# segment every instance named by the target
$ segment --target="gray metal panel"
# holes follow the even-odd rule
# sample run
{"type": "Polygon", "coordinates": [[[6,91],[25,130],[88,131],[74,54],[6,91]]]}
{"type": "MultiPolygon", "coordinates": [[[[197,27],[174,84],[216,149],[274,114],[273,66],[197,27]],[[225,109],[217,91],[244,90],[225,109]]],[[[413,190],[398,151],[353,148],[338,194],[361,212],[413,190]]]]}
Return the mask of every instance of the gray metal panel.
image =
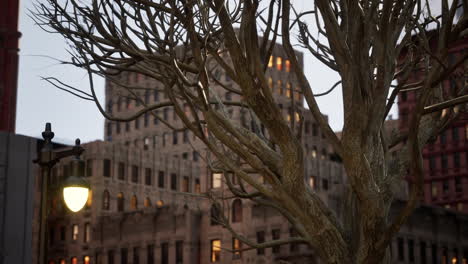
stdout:
{"type": "Polygon", "coordinates": [[[0,237],[0,264],[9,264],[26,263],[30,264],[32,260],[32,229],[34,186],[34,165],[32,161],[36,156],[36,139],[29,137],[0,132],[0,174],[5,175],[5,180],[0,186],[0,200],[1,203],[3,199],[4,204],[0,204],[0,237]]]}

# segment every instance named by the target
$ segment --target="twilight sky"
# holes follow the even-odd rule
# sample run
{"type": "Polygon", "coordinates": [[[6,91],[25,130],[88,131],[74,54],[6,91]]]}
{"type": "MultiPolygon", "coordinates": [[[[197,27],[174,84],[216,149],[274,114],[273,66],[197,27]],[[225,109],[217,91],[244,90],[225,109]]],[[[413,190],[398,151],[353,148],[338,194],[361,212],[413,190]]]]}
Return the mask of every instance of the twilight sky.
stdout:
{"type": "MultiPolygon", "coordinates": [[[[86,142],[103,138],[104,119],[93,102],[83,100],[56,88],[40,78],[53,76],[68,84],[81,88],[88,92],[89,86],[86,73],[74,67],[61,64],[54,59],[66,60],[71,57],[67,54],[65,42],[61,36],[45,32],[35,25],[29,15],[28,9],[32,8],[33,0],[22,0],[20,4],[19,30],[22,34],[20,41],[20,59],[19,66],[17,111],[16,132],[20,134],[39,137],[44,128],[45,122],[51,122],[57,141],[71,144],[76,137],[81,138],[82,142],[86,142]]],[[[313,93],[319,93],[328,90],[338,79],[338,75],[325,67],[309,54],[305,52],[305,68],[307,76],[313,88],[313,93]]],[[[338,88],[330,94],[318,99],[321,110],[324,114],[328,115],[330,124],[335,131],[341,130],[343,122],[343,117],[341,93],[338,88]]],[[[95,85],[100,99],[104,99],[104,81],[95,77],[95,85]]],[[[312,1],[297,1],[296,7],[300,10],[307,7],[312,1]]],[[[396,117],[396,108],[391,113],[396,117]]]]}

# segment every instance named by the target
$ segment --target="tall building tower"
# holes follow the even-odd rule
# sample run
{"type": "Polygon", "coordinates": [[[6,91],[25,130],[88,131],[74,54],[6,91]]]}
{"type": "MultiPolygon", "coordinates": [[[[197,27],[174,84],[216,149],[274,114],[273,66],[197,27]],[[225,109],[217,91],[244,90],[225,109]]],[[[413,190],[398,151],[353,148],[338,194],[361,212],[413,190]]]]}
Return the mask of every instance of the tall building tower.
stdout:
{"type": "Polygon", "coordinates": [[[0,2],[0,131],[15,132],[16,110],[17,86],[18,58],[18,40],[21,34],[18,31],[18,20],[19,0],[4,0],[0,2]]]}
{"type": "MultiPolygon", "coordinates": [[[[424,201],[426,204],[435,205],[458,210],[464,212],[468,212],[468,115],[466,112],[460,114],[446,129],[439,134],[437,138],[432,139],[423,149],[424,167],[424,201]]],[[[462,95],[461,92],[465,90],[468,84],[467,73],[468,75],[468,61],[465,61],[452,75],[442,82],[444,94],[444,97],[449,96],[462,95]]],[[[406,130],[409,126],[409,116],[416,104],[418,93],[417,91],[400,92],[398,99],[399,119],[400,130],[406,130]]],[[[452,65],[468,52],[468,38],[466,35],[463,40],[451,44],[449,48],[448,64],[452,65]]],[[[420,81],[424,78],[424,73],[415,71],[413,75],[409,78],[408,83],[413,83],[420,81]]],[[[440,114],[445,115],[445,110],[440,114]]]]}

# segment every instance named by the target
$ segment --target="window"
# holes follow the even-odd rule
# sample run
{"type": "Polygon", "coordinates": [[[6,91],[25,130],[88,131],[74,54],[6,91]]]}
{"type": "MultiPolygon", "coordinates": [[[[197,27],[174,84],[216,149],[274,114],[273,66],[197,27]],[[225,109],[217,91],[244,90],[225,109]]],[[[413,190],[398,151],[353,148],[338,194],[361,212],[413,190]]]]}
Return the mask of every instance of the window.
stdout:
{"type": "Polygon", "coordinates": [[[459,138],[458,127],[453,127],[452,130],[452,141],[454,142],[459,141],[459,138]]]}
{"type": "Polygon", "coordinates": [[[124,211],[124,197],[123,193],[119,193],[117,199],[117,211],[120,212],[124,211]]]}
{"type": "MultiPolygon", "coordinates": [[[[257,243],[260,244],[265,242],[265,232],[263,231],[259,231],[256,233],[257,243]]],[[[263,248],[257,248],[257,255],[264,255],[265,253],[265,249],[263,248]]]]}
{"type": "Polygon", "coordinates": [[[314,136],[318,136],[318,125],[315,123],[313,123],[312,126],[312,135],[314,136]]]}
{"type": "Polygon", "coordinates": [[[136,196],[134,194],[131,199],[131,209],[133,210],[137,210],[138,208],[138,201],[136,196]]]}
{"type": "Polygon", "coordinates": [[[221,186],[222,173],[212,173],[212,186],[210,187],[215,188],[220,188],[221,186]]]}
{"type": "Polygon", "coordinates": [[[145,168],[145,185],[152,185],[152,172],[151,168],[145,168]]]}
{"type": "Polygon", "coordinates": [[[109,210],[110,204],[109,199],[110,201],[110,195],[108,191],[106,190],[104,190],[103,195],[103,200],[102,209],[105,210],[109,210]]]}
{"type": "Polygon", "coordinates": [[[291,68],[290,60],[285,60],[285,70],[286,72],[290,72],[291,68]]]}
{"type": "Polygon", "coordinates": [[[177,175],[175,173],[171,173],[171,189],[173,190],[177,190],[177,175]]]}
{"type": "Polygon", "coordinates": [[[446,142],[446,135],[445,131],[442,131],[440,135],[440,142],[441,144],[445,144],[446,142]]]}
{"type": "Polygon", "coordinates": [[[121,256],[120,264],[127,264],[128,262],[128,252],[127,248],[121,248],[120,256],[121,256]]]}
{"type": "Polygon", "coordinates": [[[124,180],[125,178],[125,164],[123,162],[119,162],[118,165],[118,179],[120,180],[124,180]]]}
{"type": "Polygon", "coordinates": [[[421,262],[419,263],[423,264],[427,264],[426,253],[426,243],[422,241],[421,243],[420,241],[420,254],[421,262]]]}
{"type": "MultiPolygon", "coordinates": [[[[275,240],[279,240],[280,238],[280,229],[273,229],[272,232],[272,239],[275,240]]],[[[277,245],[272,247],[272,253],[276,254],[279,253],[280,253],[280,245],[277,245]]]]}
{"type": "Polygon", "coordinates": [[[92,175],[93,168],[92,170],[93,161],[92,159],[88,159],[86,162],[86,175],[87,177],[91,177],[92,175]]]}
{"type": "Polygon", "coordinates": [[[190,192],[189,187],[189,178],[188,176],[184,176],[182,182],[182,192],[190,192]]]}
{"type": "Polygon", "coordinates": [[[183,264],[183,249],[184,249],[183,245],[183,241],[179,240],[177,241],[176,242],[176,264],[183,264]]]}
{"type": "Polygon", "coordinates": [[[461,178],[457,177],[455,179],[455,192],[460,193],[464,190],[462,190],[461,178]]]}
{"type": "Polygon", "coordinates": [[[195,193],[201,193],[200,179],[199,181],[199,179],[195,179],[195,193]]]}
{"type": "Polygon", "coordinates": [[[271,91],[273,91],[273,87],[274,89],[273,85],[273,81],[271,77],[269,77],[268,80],[268,86],[271,91]]]}
{"type": "Polygon", "coordinates": [[[139,170],[138,166],[134,165],[132,165],[132,175],[131,179],[133,183],[138,183],[139,174],[139,170]]]}
{"type": "Polygon", "coordinates": [[[233,259],[240,259],[241,257],[241,253],[243,252],[239,251],[242,249],[242,245],[241,241],[235,238],[233,238],[232,241],[233,259]]]}
{"type": "Polygon", "coordinates": [[[153,95],[153,99],[156,103],[159,99],[159,92],[156,90],[154,90],[153,95]]]}
{"type": "Polygon", "coordinates": [[[182,155],[182,159],[184,160],[188,160],[188,153],[187,152],[183,152],[182,155]]]}
{"type": "Polygon", "coordinates": [[[429,159],[429,169],[431,172],[435,170],[436,168],[436,158],[434,156],[430,156],[429,159]]]}
{"type": "Polygon", "coordinates": [[[444,194],[448,192],[449,188],[449,184],[448,180],[444,180],[443,183],[443,192],[444,194]]]}
{"type": "Polygon", "coordinates": [[[213,225],[218,225],[221,220],[221,212],[219,208],[217,206],[213,205],[212,206],[210,212],[210,224],[213,225]]]}
{"type": "Polygon", "coordinates": [[[90,223],[85,223],[84,237],[84,241],[85,243],[89,243],[91,239],[91,227],[90,223]]]}
{"type": "Polygon", "coordinates": [[[107,264],[114,264],[114,252],[113,250],[109,250],[107,253],[107,260],[108,258],[107,264]]]}
{"type": "Polygon", "coordinates": [[[147,111],[144,115],[144,127],[148,127],[149,123],[149,114],[147,111]]]}
{"type": "Polygon", "coordinates": [[[242,222],[243,214],[242,205],[242,201],[239,199],[235,199],[232,205],[232,222],[235,223],[242,222]]]}
{"type": "Polygon", "coordinates": [[[78,264],[78,258],[76,257],[72,257],[71,260],[71,264],[78,264]]]}
{"type": "MultiPolygon", "coordinates": [[[[296,252],[299,248],[298,249],[299,244],[295,242],[291,243],[290,244],[290,251],[292,252],[296,252]]],[[[290,228],[289,233],[290,231],[290,237],[296,237],[298,236],[297,232],[294,228],[290,228]]]]}
{"type": "Polygon", "coordinates": [[[291,98],[292,94],[291,84],[288,82],[286,84],[286,96],[287,98],[291,98]]]}
{"type": "Polygon", "coordinates": [[[159,123],[159,116],[158,118],[159,111],[155,110],[157,111],[154,111],[154,115],[153,124],[156,125],[159,123]]]}
{"type": "Polygon", "coordinates": [[[414,263],[415,259],[414,250],[414,240],[410,239],[408,241],[408,253],[409,261],[412,263],[414,263]]]}
{"type": "Polygon", "coordinates": [[[66,228],[65,226],[61,226],[60,229],[60,239],[61,241],[65,241],[66,239],[66,228]]]}
{"type": "Polygon", "coordinates": [[[116,124],[116,133],[119,134],[121,133],[121,124],[122,123],[118,122],[116,124]]]}
{"type": "Polygon", "coordinates": [[[437,196],[438,192],[437,188],[437,184],[436,182],[432,182],[431,185],[431,193],[433,198],[435,198],[437,196]]]}
{"type": "Polygon", "coordinates": [[[441,157],[441,166],[443,170],[446,170],[448,166],[448,162],[447,157],[445,154],[442,154],[441,157]]]}
{"type": "Polygon", "coordinates": [[[316,158],[317,156],[317,147],[313,146],[313,148],[311,152],[311,154],[312,158],[316,158]]]}
{"type": "Polygon", "coordinates": [[[107,135],[109,138],[112,134],[112,123],[107,123],[107,135]]]}
{"type": "Polygon", "coordinates": [[[270,68],[274,67],[273,66],[274,57],[272,56],[270,56],[268,64],[269,69],[270,68]]]}
{"type": "Polygon", "coordinates": [[[220,261],[221,251],[221,240],[217,239],[213,240],[211,240],[211,263],[219,262],[220,261]]]}
{"type": "Polygon", "coordinates": [[[327,154],[326,150],[324,149],[322,149],[322,153],[321,158],[323,160],[326,158],[327,154]]]}
{"type": "Polygon", "coordinates": [[[161,244],[161,264],[168,264],[169,256],[169,244],[166,242],[161,244]]]}
{"type": "Polygon", "coordinates": [[[151,201],[149,197],[146,197],[144,201],[144,207],[146,208],[151,207],[151,201]]]}
{"type": "Polygon", "coordinates": [[[77,224],[73,224],[72,227],[72,239],[73,241],[77,241],[78,240],[79,230],[79,226],[77,224]]]}
{"type": "Polygon", "coordinates": [[[55,229],[54,227],[50,227],[49,232],[49,244],[52,245],[54,244],[55,238],[55,229]]]}
{"type": "Polygon", "coordinates": [[[328,184],[328,182],[329,184],[328,179],[324,179],[326,178],[322,179],[322,186],[323,190],[328,190],[329,186],[328,184]]]}
{"type": "Polygon", "coordinates": [[[183,143],[187,143],[189,142],[188,131],[189,130],[184,130],[183,133],[183,143]]]}
{"type": "Polygon", "coordinates": [[[153,244],[147,246],[147,264],[154,264],[154,251],[155,249],[153,244]]]}
{"type": "Polygon", "coordinates": [[[199,157],[199,153],[197,151],[193,151],[192,155],[193,157],[192,156],[193,161],[196,161],[194,162],[198,161],[199,157]]]}
{"type": "Polygon", "coordinates": [[[103,162],[103,176],[106,177],[111,177],[111,161],[108,159],[104,159],[103,162]]]}
{"type": "Polygon", "coordinates": [[[133,263],[131,264],[139,264],[139,259],[140,259],[139,255],[140,249],[139,247],[134,247],[133,250],[133,263]]]}
{"type": "Polygon", "coordinates": [[[403,238],[397,238],[397,242],[398,258],[399,261],[404,261],[404,242],[403,238]]]}
{"type": "Polygon", "coordinates": [[[164,108],[163,111],[163,118],[166,122],[168,120],[169,110],[168,108],[164,108]]]}
{"type": "Polygon", "coordinates": [[[177,145],[178,143],[178,135],[177,131],[173,131],[173,145],[177,145]]]}
{"type": "Polygon", "coordinates": [[[453,157],[454,167],[456,168],[460,168],[460,154],[459,152],[455,152],[453,157]]]}
{"type": "Polygon", "coordinates": [[[83,259],[83,264],[90,264],[90,257],[88,256],[84,256],[83,259]]]}
{"type": "Polygon", "coordinates": [[[137,117],[134,122],[135,126],[135,129],[139,129],[139,118],[137,117]]]}
{"type": "Polygon", "coordinates": [[[125,129],[127,133],[130,129],[130,123],[128,122],[125,123],[125,129]]]}
{"type": "Polygon", "coordinates": [[[277,80],[277,88],[278,94],[282,95],[283,93],[282,81],[281,80],[277,80]]]}
{"type": "Polygon", "coordinates": [[[282,69],[282,59],[281,57],[277,57],[276,60],[276,69],[279,71],[283,70],[282,69]]]}
{"type": "Polygon", "coordinates": [[[309,184],[312,189],[315,189],[315,177],[314,176],[310,176],[309,180],[309,184]]]}
{"type": "Polygon", "coordinates": [[[158,174],[158,187],[160,188],[164,188],[164,180],[165,174],[164,176],[164,171],[159,171],[158,174]]]}

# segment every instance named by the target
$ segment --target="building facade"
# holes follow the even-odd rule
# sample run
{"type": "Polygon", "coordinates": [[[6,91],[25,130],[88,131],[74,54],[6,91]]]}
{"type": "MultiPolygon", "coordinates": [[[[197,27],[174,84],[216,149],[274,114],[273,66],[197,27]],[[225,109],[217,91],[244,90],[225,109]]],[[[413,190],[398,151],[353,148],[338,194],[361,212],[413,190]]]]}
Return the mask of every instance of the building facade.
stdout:
{"type": "MultiPolygon", "coordinates": [[[[441,206],[448,208],[452,208],[462,212],[468,213],[468,113],[462,112],[458,117],[445,128],[437,137],[432,139],[423,149],[424,167],[424,202],[427,204],[441,206]]],[[[463,95],[468,84],[467,71],[468,73],[468,61],[465,61],[453,74],[442,83],[443,88],[444,98],[463,95]]],[[[408,91],[399,93],[398,100],[399,119],[400,121],[399,126],[402,131],[408,129],[411,115],[410,114],[416,105],[418,95],[418,91],[408,91]]],[[[468,36],[464,39],[450,46],[448,60],[448,65],[452,65],[468,53],[468,36]]],[[[424,73],[416,71],[409,78],[408,83],[415,83],[424,79],[424,73]]],[[[447,110],[443,110],[440,115],[445,115],[447,110]]]]}
{"type": "MultiPolygon", "coordinates": [[[[166,107],[141,116],[129,122],[105,121],[105,141],[98,141],[85,144],[86,174],[91,184],[92,194],[85,209],[81,212],[73,215],[67,212],[60,197],[60,183],[68,174],[67,162],[63,162],[52,172],[51,187],[51,214],[49,218],[49,264],[81,263],[120,264],[265,263],[278,263],[282,260],[292,263],[321,263],[314,256],[314,252],[305,244],[294,244],[236,252],[232,251],[247,248],[216,221],[222,216],[227,218],[232,228],[253,241],[262,242],[295,236],[296,232],[278,212],[269,208],[253,204],[249,201],[232,198],[226,199],[216,208],[204,193],[209,192],[229,196],[223,174],[239,184],[238,179],[228,172],[212,170],[207,160],[211,158],[199,139],[186,131],[173,132],[164,123],[176,126],[182,124],[171,108],[166,107]]],[[[268,65],[266,76],[275,98],[286,120],[293,122],[301,114],[304,120],[302,141],[305,155],[305,182],[340,216],[342,201],[344,170],[339,158],[333,152],[311,115],[303,106],[303,100],[281,47],[277,45],[268,65]]],[[[106,111],[117,116],[127,116],[147,105],[164,101],[165,95],[161,85],[155,81],[133,73],[123,73],[117,77],[133,87],[141,87],[137,99],[131,96],[108,79],[106,83],[106,111]]],[[[437,253],[447,244],[447,252],[457,252],[460,261],[468,259],[466,237],[441,237],[437,230],[423,229],[420,234],[414,233],[421,228],[415,224],[407,229],[392,246],[392,252],[403,251],[394,257],[395,263],[412,263],[412,254],[409,248],[409,241],[413,240],[412,249],[420,241],[428,241],[426,245],[436,245],[437,253]]],[[[251,115],[240,108],[226,107],[225,111],[231,120],[253,131],[264,134],[264,129],[256,124],[251,115]]],[[[228,76],[216,70],[212,76],[225,85],[234,85],[228,76]]],[[[215,89],[225,101],[239,100],[238,95],[215,89]]],[[[456,221],[458,229],[466,234],[467,220],[463,217],[456,221]]],[[[435,228],[441,225],[439,219],[428,220],[435,228]]],[[[423,211],[420,217],[426,219],[432,211],[423,211]]],[[[298,58],[302,62],[302,54],[298,53],[298,58]]]]}

